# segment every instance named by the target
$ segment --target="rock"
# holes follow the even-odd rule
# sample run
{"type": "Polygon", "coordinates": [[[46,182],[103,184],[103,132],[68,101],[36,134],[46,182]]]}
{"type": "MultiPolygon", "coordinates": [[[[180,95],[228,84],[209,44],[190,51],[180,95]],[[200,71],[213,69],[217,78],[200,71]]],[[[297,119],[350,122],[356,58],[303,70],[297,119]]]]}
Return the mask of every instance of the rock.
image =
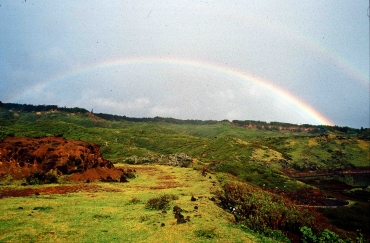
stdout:
{"type": "Polygon", "coordinates": [[[184,220],[184,215],[181,214],[182,210],[183,211],[180,207],[176,206],[175,205],[173,211],[175,215],[174,216],[177,220],[177,224],[187,223],[186,222],[185,218],[184,220]]]}
{"type": "Polygon", "coordinates": [[[192,162],[192,158],[188,156],[184,153],[181,153],[177,154],[169,155],[169,160],[168,165],[184,167],[188,167],[192,162]]]}
{"type": "Polygon", "coordinates": [[[151,164],[155,163],[174,166],[187,167],[192,163],[193,159],[184,153],[175,153],[177,154],[163,155],[144,157],[139,157],[135,156],[129,157],[125,159],[124,160],[125,163],[134,164],[151,164]]]}
{"type": "Polygon", "coordinates": [[[191,201],[196,201],[197,200],[193,195],[191,198],[191,201]]]}
{"type": "Polygon", "coordinates": [[[182,209],[176,205],[175,205],[173,209],[173,211],[175,214],[178,213],[182,212],[182,209]]]}
{"type": "Polygon", "coordinates": [[[178,218],[177,220],[177,224],[182,224],[186,223],[186,220],[183,218],[178,218]]]}
{"type": "Polygon", "coordinates": [[[180,214],[182,213],[177,213],[176,215],[175,213],[175,218],[180,219],[180,218],[184,218],[184,215],[180,214]]]}
{"type": "Polygon", "coordinates": [[[194,206],[194,209],[197,210],[198,210],[198,206],[194,206]]]}

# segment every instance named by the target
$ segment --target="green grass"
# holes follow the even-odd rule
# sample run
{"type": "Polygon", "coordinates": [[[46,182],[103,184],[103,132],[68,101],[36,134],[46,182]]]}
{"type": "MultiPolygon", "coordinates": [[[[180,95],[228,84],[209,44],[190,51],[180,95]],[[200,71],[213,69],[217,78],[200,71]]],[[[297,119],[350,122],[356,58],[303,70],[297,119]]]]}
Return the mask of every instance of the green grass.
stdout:
{"type": "Polygon", "coordinates": [[[304,133],[281,133],[276,131],[254,130],[239,127],[225,121],[206,125],[184,124],[177,124],[161,122],[146,122],[110,121],[92,118],[87,114],[59,112],[44,112],[40,114],[33,112],[9,112],[0,108],[0,137],[13,136],[29,137],[46,136],[61,134],[68,139],[82,140],[102,145],[101,150],[103,157],[115,163],[120,163],[131,156],[146,157],[181,153],[185,153],[198,161],[199,166],[212,166],[218,171],[231,173],[255,185],[267,185],[271,187],[281,187],[283,184],[291,189],[299,188],[299,184],[293,183],[281,175],[280,171],[285,168],[298,170],[309,169],[340,169],[370,166],[370,141],[353,138],[340,139],[333,135],[327,136],[320,136],[304,133]]]}
{"type": "MultiPolygon", "coordinates": [[[[211,184],[215,181],[202,176],[199,171],[188,168],[179,168],[164,166],[136,166],[138,177],[127,183],[93,183],[107,189],[117,189],[121,192],[81,192],[62,195],[44,195],[1,199],[0,210],[0,242],[111,242],[115,241],[136,242],[256,242],[256,238],[251,233],[246,233],[233,224],[233,218],[230,214],[225,212],[209,199],[219,187],[211,184]],[[169,202],[170,207],[165,214],[160,210],[150,210],[146,208],[146,202],[152,198],[159,197],[165,194],[177,196],[169,202]],[[190,216],[190,221],[185,224],[177,225],[171,208],[176,205],[182,208],[184,216],[190,216]],[[198,200],[194,202],[190,200],[191,196],[195,196],[198,200]],[[198,210],[193,209],[195,205],[199,206],[198,210]],[[132,198],[136,198],[134,204],[132,198]],[[161,226],[163,222],[165,226],[161,226]]],[[[44,185],[32,187],[47,187],[44,185]]]]}
{"type": "MultiPolygon", "coordinates": [[[[33,112],[10,112],[0,108],[0,139],[9,136],[32,137],[52,136],[60,134],[69,139],[81,140],[102,145],[101,150],[104,157],[119,165],[124,159],[133,156],[146,157],[179,153],[185,153],[194,159],[194,167],[200,168],[204,166],[219,172],[210,179],[200,175],[199,171],[188,168],[179,168],[163,166],[138,166],[144,170],[138,172],[139,176],[128,183],[92,183],[107,189],[121,190],[119,192],[107,192],[101,191],[72,193],[64,195],[46,195],[1,199],[0,210],[0,242],[110,242],[114,241],[137,242],[250,242],[260,241],[266,242],[270,240],[251,233],[233,223],[234,218],[209,200],[220,187],[218,180],[223,181],[239,179],[252,185],[293,190],[307,186],[283,175],[281,171],[285,166],[289,169],[309,169],[313,167],[320,169],[339,169],[370,166],[370,142],[344,134],[321,136],[304,133],[282,133],[275,131],[251,130],[236,126],[226,121],[208,125],[180,124],[160,122],[146,122],[110,121],[92,118],[88,113],[44,112],[40,114],[33,112]],[[175,199],[168,202],[169,207],[166,214],[158,210],[150,210],[145,207],[148,200],[171,194],[175,199]],[[190,216],[190,222],[178,226],[170,209],[176,205],[186,210],[185,216],[190,216]],[[198,201],[190,202],[191,195],[197,197],[198,201]],[[194,211],[194,204],[199,205],[199,210],[194,211]],[[230,173],[238,178],[231,176],[224,173],[230,173]]],[[[1,182],[2,188],[24,188],[10,178],[1,182]]],[[[50,185],[36,185],[34,187],[47,187],[50,185]]]]}
{"type": "Polygon", "coordinates": [[[252,160],[269,163],[272,168],[280,170],[282,166],[276,162],[282,158],[286,160],[288,165],[296,169],[306,169],[314,166],[319,169],[335,169],[370,166],[370,141],[360,140],[355,138],[339,139],[333,135],[323,137],[305,133],[283,133],[275,131],[256,130],[246,129],[225,121],[207,125],[179,124],[160,122],[147,122],[109,121],[102,119],[91,118],[88,113],[44,112],[40,113],[32,112],[10,112],[0,108],[0,137],[13,136],[28,137],[49,136],[61,134],[66,138],[85,141],[103,145],[101,151],[104,157],[115,162],[121,162],[126,158],[133,156],[144,157],[150,155],[170,154],[183,152],[205,163],[214,161],[228,163],[232,161],[244,162],[252,160]]]}

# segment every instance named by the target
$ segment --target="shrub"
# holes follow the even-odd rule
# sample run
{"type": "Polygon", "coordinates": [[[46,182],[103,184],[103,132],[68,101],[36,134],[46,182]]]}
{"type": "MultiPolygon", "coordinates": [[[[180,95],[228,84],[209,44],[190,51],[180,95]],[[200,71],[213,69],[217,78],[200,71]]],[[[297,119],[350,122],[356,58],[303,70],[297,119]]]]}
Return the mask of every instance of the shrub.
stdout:
{"type": "Polygon", "coordinates": [[[224,208],[231,211],[234,215],[237,222],[242,222],[252,229],[259,232],[267,228],[274,230],[280,230],[300,233],[299,232],[299,226],[308,225],[310,226],[314,224],[314,217],[308,209],[298,207],[286,200],[281,196],[246,184],[228,183],[224,186],[223,195],[220,195],[221,205],[224,208]]]}
{"type": "Polygon", "coordinates": [[[150,199],[148,201],[146,204],[146,208],[153,210],[162,210],[167,209],[169,208],[169,204],[171,200],[175,200],[179,198],[178,197],[174,195],[163,195],[158,197],[150,199]]]}
{"type": "Polygon", "coordinates": [[[126,172],[124,173],[125,177],[126,177],[130,179],[132,179],[136,178],[136,176],[134,172],[126,172]]]}
{"type": "Polygon", "coordinates": [[[277,238],[284,242],[283,232],[288,233],[291,238],[297,237],[303,233],[307,243],[316,242],[345,242],[340,239],[347,239],[348,237],[355,238],[352,235],[331,225],[328,220],[321,214],[312,209],[297,206],[290,201],[281,196],[244,183],[228,183],[223,186],[224,191],[218,194],[221,206],[225,209],[230,211],[234,216],[236,221],[246,226],[252,230],[259,233],[277,238]],[[315,237],[315,233],[321,234],[315,237]]]}
{"type": "MultiPolygon", "coordinates": [[[[300,228],[300,230],[302,234],[302,239],[301,239],[303,243],[341,243],[352,242],[352,240],[348,238],[345,241],[341,239],[340,238],[337,234],[327,229],[326,229],[317,235],[315,235],[309,227],[305,226],[304,226],[300,228]]],[[[358,237],[357,239],[356,237],[356,242],[362,242],[362,238],[358,237]]]]}
{"type": "Polygon", "coordinates": [[[313,243],[317,241],[317,238],[312,231],[311,228],[307,227],[308,226],[304,226],[300,228],[300,230],[302,234],[302,239],[301,239],[303,243],[311,243],[311,242],[313,243]]]}
{"type": "Polygon", "coordinates": [[[50,173],[44,173],[36,171],[37,172],[32,173],[30,176],[26,177],[26,181],[28,185],[33,185],[46,184],[57,183],[58,181],[58,179],[54,174],[50,173]]]}
{"type": "Polygon", "coordinates": [[[135,204],[140,203],[140,199],[139,199],[135,197],[134,197],[128,202],[131,204],[135,204]]]}

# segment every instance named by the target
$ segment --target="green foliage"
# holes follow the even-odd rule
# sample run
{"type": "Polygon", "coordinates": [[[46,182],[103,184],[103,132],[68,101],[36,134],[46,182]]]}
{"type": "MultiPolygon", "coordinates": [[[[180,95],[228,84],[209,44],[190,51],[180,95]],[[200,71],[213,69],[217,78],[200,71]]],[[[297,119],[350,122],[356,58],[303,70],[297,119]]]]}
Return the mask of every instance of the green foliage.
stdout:
{"type": "MultiPolygon", "coordinates": [[[[102,145],[101,152],[105,158],[117,161],[133,156],[144,157],[150,155],[172,154],[184,152],[190,156],[206,163],[211,162],[229,163],[233,161],[238,162],[237,169],[244,168],[244,164],[250,160],[257,143],[281,154],[286,161],[286,166],[298,169],[303,169],[312,167],[326,169],[346,168],[354,166],[369,166],[369,147],[360,146],[355,140],[342,141],[337,143],[336,137],[311,135],[307,133],[283,133],[276,131],[246,129],[242,126],[226,121],[217,122],[213,121],[183,121],[169,118],[127,119],[111,119],[108,114],[107,121],[82,110],[45,106],[41,109],[29,105],[5,104],[0,110],[0,138],[9,136],[32,137],[38,137],[60,135],[68,139],[82,140],[102,145]],[[317,139],[317,145],[307,146],[309,139],[317,139]]],[[[293,124],[288,124],[273,122],[273,126],[287,126],[293,124]]],[[[271,167],[278,168],[282,167],[276,161],[271,163],[271,167]]],[[[249,123],[267,125],[263,122],[245,121],[249,123]]],[[[271,179],[276,176],[272,174],[271,179]]],[[[254,181],[255,177],[249,179],[254,181]]]]}
{"type": "Polygon", "coordinates": [[[196,230],[195,233],[196,236],[201,238],[210,239],[216,238],[217,236],[216,231],[215,233],[216,228],[211,228],[213,229],[204,229],[196,230]]]}
{"type": "Polygon", "coordinates": [[[236,161],[224,162],[226,163],[211,164],[210,168],[217,171],[231,174],[238,177],[248,183],[257,186],[263,186],[269,188],[276,188],[276,187],[287,190],[295,190],[303,186],[299,184],[293,179],[293,180],[283,176],[279,171],[272,169],[265,165],[251,162],[245,163],[241,162],[234,160],[236,161]]]}
{"type": "Polygon", "coordinates": [[[276,242],[287,243],[291,243],[291,241],[284,233],[279,230],[273,230],[266,228],[258,232],[254,231],[245,225],[241,223],[239,223],[238,226],[240,229],[247,233],[252,233],[258,238],[258,242],[263,243],[272,243],[276,242]]]}
{"type": "MultiPolygon", "coordinates": [[[[0,139],[8,136],[37,137],[60,135],[68,139],[82,140],[101,145],[101,151],[104,157],[117,163],[134,156],[141,158],[179,153],[185,153],[197,161],[197,167],[201,168],[206,165],[213,170],[232,174],[253,185],[293,190],[301,186],[295,181],[284,176],[280,169],[313,170],[330,170],[369,166],[370,151],[369,134],[370,129],[366,128],[357,129],[326,126],[299,125],[275,122],[247,121],[215,121],[179,120],[171,118],[131,118],[102,114],[94,115],[81,108],[61,108],[54,106],[40,106],[9,104],[1,104],[0,111],[0,139]],[[277,159],[268,160],[272,153],[267,153],[268,149],[279,155],[277,159]],[[249,124],[260,130],[245,129],[249,124]],[[255,157],[256,151],[262,151],[260,157],[255,157]],[[290,132],[279,132],[280,127],[290,132]],[[307,128],[310,132],[300,132],[307,128]]],[[[283,241],[284,229],[299,231],[298,227],[305,226],[312,227],[313,219],[308,211],[293,206],[276,196],[253,189],[238,189],[247,192],[248,197],[230,193],[226,197],[232,207],[238,207],[242,215],[235,215],[238,221],[260,232],[283,241]]],[[[360,217],[356,219],[347,216],[354,212],[343,213],[337,213],[336,224],[351,222],[357,230],[359,225],[369,225],[367,221],[363,221],[360,217]]],[[[168,207],[171,197],[164,195],[147,203],[147,208],[156,210],[168,207]]],[[[55,181],[45,175],[31,175],[28,179],[28,184],[41,184],[55,181]]],[[[349,177],[343,176],[342,180],[355,185],[356,181],[349,177]]],[[[368,215],[366,210],[362,211],[355,204],[351,210],[356,210],[363,215],[368,215]]],[[[327,231],[323,237],[335,238],[327,231]]],[[[360,196],[366,196],[364,192],[360,196]]]]}
{"type": "Polygon", "coordinates": [[[161,195],[161,196],[149,199],[146,204],[146,208],[148,209],[155,210],[160,210],[169,209],[170,206],[169,205],[170,201],[179,199],[178,198],[178,196],[174,195],[161,195]]]}
{"type": "Polygon", "coordinates": [[[311,228],[307,227],[308,226],[304,226],[300,228],[301,234],[302,232],[302,237],[301,239],[303,243],[313,243],[317,242],[317,236],[312,232],[311,228]]]}
{"type": "Polygon", "coordinates": [[[289,243],[291,242],[290,240],[282,231],[278,230],[272,230],[268,228],[264,228],[261,232],[262,234],[272,240],[271,241],[271,242],[275,242],[276,241],[285,243],[289,243]]]}
{"type": "Polygon", "coordinates": [[[289,232],[296,235],[302,235],[303,242],[309,243],[320,242],[318,243],[329,242],[345,242],[339,237],[346,237],[339,229],[332,227],[324,217],[313,210],[297,206],[279,195],[272,193],[263,190],[244,183],[227,183],[223,186],[224,191],[218,193],[220,204],[223,208],[230,211],[234,216],[237,222],[244,225],[254,231],[269,237],[283,242],[287,242],[287,238],[283,232],[289,232]],[[334,230],[340,232],[340,236],[326,228],[329,227],[334,230]],[[318,236],[312,232],[321,232],[318,236]]]}
{"type": "Polygon", "coordinates": [[[315,222],[315,217],[309,210],[299,207],[287,201],[282,197],[276,194],[271,193],[244,183],[226,183],[223,188],[224,192],[219,194],[219,198],[221,202],[222,207],[231,211],[234,215],[236,220],[244,224],[253,230],[259,232],[264,232],[265,228],[268,228],[272,230],[280,230],[294,232],[298,232],[300,226],[307,225],[313,226],[315,222]]]}
{"type": "Polygon", "coordinates": [[[41,211],[46,212],[48,212],[53,209],[52,207],[48,206],[36,206],[38,207],[34,207],[33,210],[41,211]]]}
{"type": "MultiPolygon", "coordinates": [[[[326,229],[322,231],[317,235],[315,235],[309,227],[305,226],[304,226],[300,228],[301,234],[302,232],[302,237],[301,239],[303,243],[343,243],[347,242],[349,243],[353,241],[349,238],[345,240],[340,239],[340,237],[335,233],[327,229],[326,229]]],[[[361,242],[363,241],[362,237],[357,237],[355,242],[361,242]]]]}

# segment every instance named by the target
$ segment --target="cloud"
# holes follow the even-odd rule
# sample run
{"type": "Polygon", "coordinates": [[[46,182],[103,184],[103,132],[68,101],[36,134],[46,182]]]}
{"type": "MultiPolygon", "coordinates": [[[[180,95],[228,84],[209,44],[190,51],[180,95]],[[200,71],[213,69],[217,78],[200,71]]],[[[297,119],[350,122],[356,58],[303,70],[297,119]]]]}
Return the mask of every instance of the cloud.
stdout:
{"type": "Polygon", "coordinates": [[[177,107],[172,107],[161,105],[156,105],[150,109],[150,114],[151,116],[170,117],[175,118],[182,117],[182,115],[180,113],[180,109],[177,107]]]}
{"type": "Polygon", "coordinates": [[[225,101],[230,101],[235,99],[235,94],[234,90],[228,89],[223,91],[221,90],[217,91],[213,93],[207,91],[207,93],[208,97],[216,99],[221,99],[225,101]]]}
{"type": "Polygon", "coordinates": [[[369,77],[368,43],[368,20],[365,15],[368,4],[364,1],[346,1],[318,4],[314,2],[288,0],[283,3],[247,0],[206,2],[169,2],[165,0],[136,2],[112,1],[106,2],[91,0],[88,5],[74,1],[35,1],[32,5],[10,0],[4,0],[0,9],[0,101],[5,102],[20,102],[32,104],[52,104],[83,107],[106,113],[135,116],[171,116],[188,119],[239,119],[280,120],[301,123],[309,123],[313,120],[293,104],[285,104],[281,97],[254,82],[229,75],[227,69],[258,76],[294,95],[339,125],[356,126],[368,126],[369,108],[368,82],[364,86],[358,83],[358,77],[369,77]],[[156,63],[151,61],[147,57],[180,60],[184,59],[198,63],[214,63],[215,70],[178,63],[156,63]],[[146,57],[147,61],[128,64],[113,65],[118,60],[140,59],[146,57]],[[93,63],[108,63],[96,69],[89,69],[93,63]]]}
{"type": "Polygon", "coordinates": [[[106,113],[108,111],[114,111],[113,113],[122,115],[139,114],[145,114],[149,108],[151,103],[149,99],[145,98],[139,98],[132,101],[127,102],[117,101],[110,98],[105,98],[100,97],[96,98],[93,98],[85,99],[79,102],[82,103],[88,103],[96,110],[98,110],[102,112],[102,113],[106,113]]]}

